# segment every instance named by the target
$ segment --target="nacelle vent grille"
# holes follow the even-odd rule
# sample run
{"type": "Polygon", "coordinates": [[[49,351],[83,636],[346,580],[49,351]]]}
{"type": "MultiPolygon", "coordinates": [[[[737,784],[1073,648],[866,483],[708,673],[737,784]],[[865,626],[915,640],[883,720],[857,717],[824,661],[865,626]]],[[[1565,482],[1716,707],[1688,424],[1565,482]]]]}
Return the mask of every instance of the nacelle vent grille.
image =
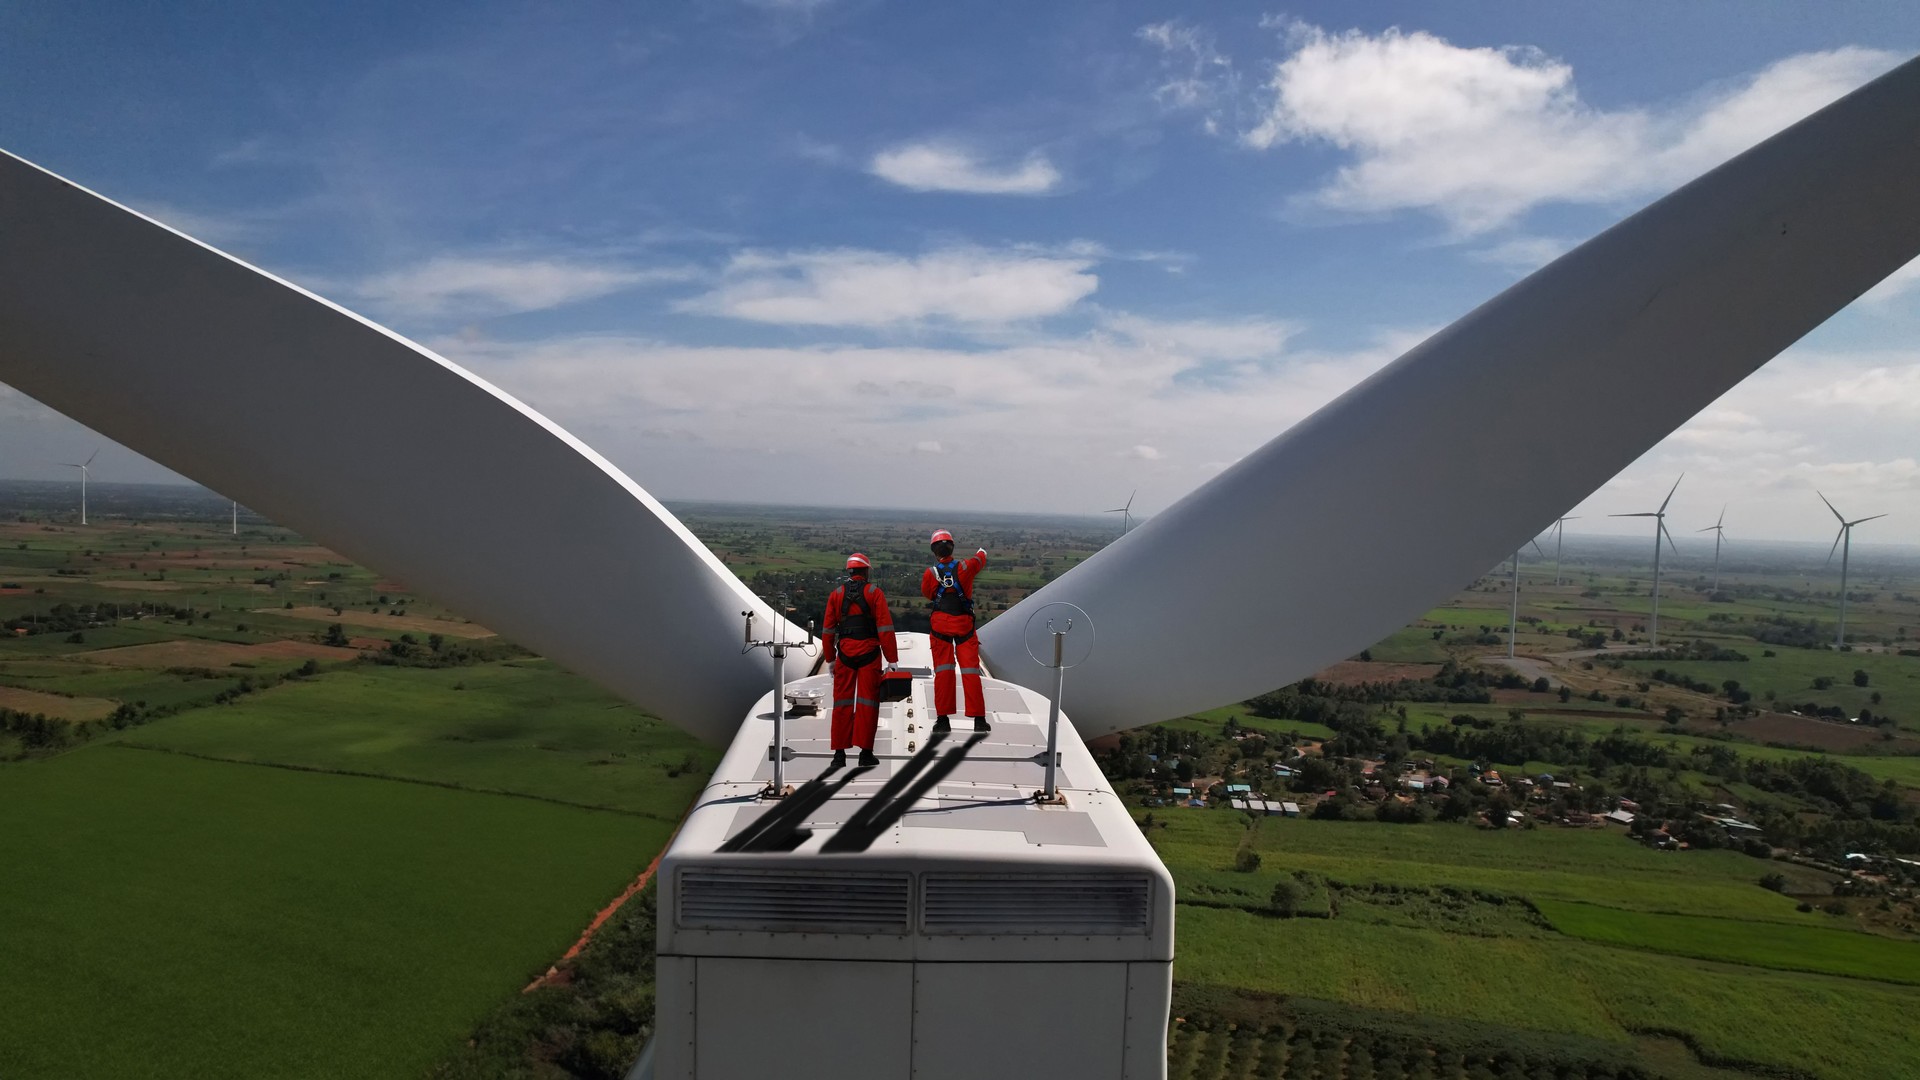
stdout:
{"type": "Polygon", "coordinates": [[[677,924],[682,928],[744,931],[908,934],[911,928],[911,880],[906,873],[744,870],[689,867],[677,874],[677,924]]]}
{"type": "Polygon", "coordinates": [[[923,876],[922,930],[927,934],[1064,935],[1139,935],[1149,933],[1152,913],[1152,888],[1149,876],[1137,874],[968,874],[934,873],[923,876]]]}

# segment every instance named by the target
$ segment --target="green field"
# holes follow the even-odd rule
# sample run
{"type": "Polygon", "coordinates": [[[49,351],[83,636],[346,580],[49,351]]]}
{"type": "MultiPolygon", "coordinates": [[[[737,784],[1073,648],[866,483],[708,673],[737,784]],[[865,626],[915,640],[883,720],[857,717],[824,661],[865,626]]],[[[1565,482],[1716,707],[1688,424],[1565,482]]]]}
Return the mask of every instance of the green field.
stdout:
{"type": "Polygon", "coordinates": [[[1629,912],[1591,904],[1541,900],[1534,905],[1558,932],[1602,943],[1671,954],[1794,971],[1806,971],[1920,985],[1920,944],[1819,927],[1760,924],[1723,918],[1629,912]]]}
{"type": "Polygon", "coordinates": [[[1626,1047],[1637,1034],[1682,1034],[1716,1061],[1805,1070],[1819,1076],[1893,1075],[1920,1068],[1920,1047],[1906,1037],[1907,1016],[1920,1005],[1920,990],[1896,984],[1920,981],[1913,957],[1920,946],[1838,929],[1833,916],[1795,911],[1794,901],[1753,884],[1761,873],[1777,868],[1799,886],[1813,886],[1814,872],[1725,852],[1656,853],[1610,832],[1583,830],[1480,830],[1458,825],[1392,826],[1268,818],[1258,830],[1259,870],[1242,874],[1231,867],[1246,817],[1225,810],[1164,813],[1165,827],[1150,834],[1181,886],[1177,981],[1288,995],[1364,1008],[1612,1041],[1626,1047]],[[1300,869],[1344,886],[1333,918],[1274,919],[1263,910],[1275,881],[1300,869]],[[1689,928],[1711,928],[1710,944],[1688,947],[1689,928]],[[1773,1018],[1791,1013],[1800,1023],[1784,1031],[1773,1018]],[[1834,971],[1854,978],[1766,970],[1834,971]]]}
{"type": "Polygon", "coordinates": [[[663,822],[676,821],[714,766],[718,753],[543,660],[436,669],[365,666],[280,685],[230,704],[191,711],[120,735],[129,743],[221,759],[350,772],[525,795],[649,815],[663,822]]]}
{"type": "Polygon", "coordinates": [[[105,745],[44,760],[0,766],[0,927],[0,995],[7,1003],[0,1034],[0,1074],[10,1077],[101,1076],[126,1077],[417,1076],[463,1037],[476,1016],[541,972],[662,845],[671,826],[652,819],[423,786],[203,761],[105,745]]]}

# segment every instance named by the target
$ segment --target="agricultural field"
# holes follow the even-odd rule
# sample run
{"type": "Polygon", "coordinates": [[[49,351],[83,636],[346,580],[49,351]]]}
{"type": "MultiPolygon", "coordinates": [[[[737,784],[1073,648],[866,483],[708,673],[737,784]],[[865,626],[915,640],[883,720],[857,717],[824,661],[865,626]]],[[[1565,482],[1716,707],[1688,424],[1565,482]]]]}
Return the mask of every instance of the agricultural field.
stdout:
{"type": "MultiPolygon", "coordinates": [[[[1570,543],[1565,585],[1525,559],[1515,662],[1505,661],[1508,582],[1497,572],[1301,687],[1167,722],[1158,738],[1202,780],[1238,780],[1367,820],[1262,819],[1135,798],[1181,895],[1171,1067],[1174,1077],[1829,1077],[1920,1072],[1906,1032],[1920,995],[1914,901],[1850,873],[1834,853],[1904,842],[1920,787],[1920,656],[1902,655],[1920,629],[1920,563],[1857,564],[1848,653],[1831,649],[1831,587],[1811,564],[1730,569],[1719,593],[1685,564],[1664,586],[1661,644],[1687,653],[1646,657],[1647,575],[1629,555],[1570,543]],[[1528,800],[1480,791],[1464,819],[1410,825],[1377,820],[1359,765],[1391,771],[1402,755],[1463,779],[1478,768],[1574,781],[1581,799],[1528,800]],[[1755,818],[1770,842],[1658,852],[1617,827],[1560,827],[1552,818],[1646,789],[1648,804],[1755,818]],[[1304,751],[1339,797],[1247,767],[1304,751]],[[1489,828],[1491,807],[1514,805],[1537,819],[1526,828],[1489,828]],[[1849,769],[1840,779],[1806,770],[1810,760],[1849,769]]],[[[557,982],[521,994],[658,852],[715,761],[715,752],[404,586],[255,518],[231,535],[222,504],[125,499],[84,531],[42,502],[7,505],[0,492],[0,811],[18,826],[0,838],[0,864],[33,870],[0,878],[0,921],[30,931],[0,939],[0,994],[26,1003],[23,1024],[0,1027],[0,1058],[27,1075],[274,1075],[325,1060],[356,1076],[608,1075],[632,1059],[651,1017],[650,896],[628,905],[557,982]]],[[[939,523],[993,553],[980,604],[991,617],[1114,539],[1109,522],[694,505],[675,509],[755,591],[815,615],[849,550],[866,551],[912,630],[927,529],[939,523]]]]}
{"type": "Polygon", "coordinates": [[[595,910],[645,866],[672,826],[656,819],[414,784],[229,764],[107,744],[47,759],[0,765],[0,866],[0,984],[5,984],[8,1022],[0,1025],[0,1071],[10,1077],[111,1076],[416,1076],[441,1057],[491,1003],[516,992],[564,950],[595,910]]]}
{"type": "MultiPolygon", "coordinates": [[[[1920,943],[1887,940],[1825,913],[1800,914],[1791,899],[1754,884],[1769,864],[1729,852],[1661,853],[1627,842],[1619,831],[1488,831],[1457,824],[1398,826],[1291,819],[1250,820],[1236,811],[1161,811],[1147,832],[1182,886],[1176,979],[1194,998],[1282,1002],[1275,1016],[1228,1030],[1220,1019],[1236,1007],[1192,1006],[1194,1031],[1175,1030],[1175,1076],[1269,1075],[1258,1062],[1303,1044],[1350,1061],[1356,1048],[1370,1056],[1376,1076],[1387,1056],[1401,1075],[1469,1075],[1472,1055],[1493,1069],[1492,1054],[1450,1040],[1449,1020],[1523,1033],[1493,1040],[1524,1071],[1578,1067],[1581,1075],[1613,1075],[1631,1065],[1659,1075],[1668,1068],[1642,1055],[1640,1041],[1651,1034],[1676,1038],[1699,1052],[1694,1063],[1770,1075],[1901,1075],[1920,1068],[1920,1054],[1906,1034],[1911,1011],[1920,1005],[1920,943]],[[1400,1034],[1385,1054],[1366,1023],[1342,1022],[1342,1007],[1399,1018],[1400,1034]],[[1291,918],[1276,913],[1271,893],[1280,882],[1305,882],[1291,918]],[[1236,871],[1236,854],[1251,832],[1258,869],[1236,871]],[[1254,1072],[1235,1071],[1230,1062],[1252,1056],[1254,1072]],[[1229,1066],[1200,1064],[1225,1051],[1229,1066]]],[[[1819,872],[1791,866],[1791,889],[1816,887],[1819,872]]]]}

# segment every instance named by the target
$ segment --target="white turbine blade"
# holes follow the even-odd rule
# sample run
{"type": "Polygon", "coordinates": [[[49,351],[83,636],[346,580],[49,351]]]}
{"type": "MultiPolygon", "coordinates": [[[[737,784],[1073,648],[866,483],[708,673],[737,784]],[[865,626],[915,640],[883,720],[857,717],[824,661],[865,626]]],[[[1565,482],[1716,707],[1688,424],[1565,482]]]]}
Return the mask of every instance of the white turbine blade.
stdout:
{"type": "Polygon", "coordinates": [[[1657,512],[1641,512],[1637,513],[1632,513],[1610,514],[1606,516],[1613,517],[1657,517],[1662,516],[1657,512]]]}
{"type": "Polygon", "coordinates": [[[84,467],[89,467],[97,457],[100,450],[96,449],[92,455],[91,454],[84,464],[84,467]]]}
{"type": "Polygon", "coordinates": [[[1677,547],[1669,531],[1662,520],[1658,525],[1658,532],[1667,539],[1669,549],[1677,556],[1678,554],[1677,547]]]}
{"type": "Polygon", "coordinates": [[[1888,516],[1884,513],[1846,523],[1849,527],[1888,516]]]}
{"type": "Polygon", "coordinates": [[[1536,539],[1530,538],[1529,543],[1540,556],[1544,559],[1544,551],[1540,547],[1536,539]]]}
{"type": "Polygon", "coordinates": [[[758,600],[654,499],[601,457],[536,412],[451,363],[366,320],[13,157],[0,158],[0,380],[182,474],[248,502],[249,506],[571,668],[703,738],[724,741],[771,679],[765,652],[742,653],[742,611],[755,611],[759,636],[770,636],[777,614],[758,600]],[[370,400],[409,420],[342,432],[338,418],[363,412],[370,400]]]}
{"type": "Polygon", "coordinates": [[[1723,503],[1723,509],[1716,521],[1716,529],[1724,524],[1724,515],[1727,507],[1723,503]]]}
{"type": "Polygon", "coordinates": [[[1823,493],[1816,491],[1816,493],[1834,516],[1839,521],[1844,525],[1845,519],[1836,508],[1834,508],[1830,501],[1826,499],[1823,493]]]}
{"type": "Polygon", "coordinates": [[[1659,508],[1659,513],[1664,514],[1679,484],[1685,478],[1683,473],[1670,490],[1668,495],[1663,501],[1659,508]]]}
{"type": "Polygon", "coordinates": [[[1832,559],[1840,544],[1841,540],[1846,534],[1848,526],[1844,524],[1837,534],[1826,561],[1826,565],[1830,565],[1832,559]]]}
{"type": "Polygon", "coordinates": [[[1052,673],[1029,658],[1021,637],[1028,614],[1056,600],[1076,603],[1090,615],[1098,637],[1090,658],[1068,674],[1066,691],[1077,729],[1088,736],[1176,717],[1271,690],[1367,647],[1435,605],[1617,473],[1755,369],[1920,252],[1920,63],[1909,62],[1636,214],[1507,290],[983,627],[979,638],[995,674],[1050,692],[1052,673]],[[1209,568],[1208,586],[1196,589],[1193,567],[1209,568]]]}

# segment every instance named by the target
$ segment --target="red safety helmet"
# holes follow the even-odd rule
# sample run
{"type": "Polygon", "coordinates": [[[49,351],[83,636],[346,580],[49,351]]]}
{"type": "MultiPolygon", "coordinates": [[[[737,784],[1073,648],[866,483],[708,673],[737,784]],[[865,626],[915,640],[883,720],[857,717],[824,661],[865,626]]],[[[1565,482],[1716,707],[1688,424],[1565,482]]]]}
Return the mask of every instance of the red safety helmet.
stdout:
{"type": "Polygon", "coordinates": [[[934,531],[930,539],[930,545],[944,541],[949,543],[953,543],[953,535],[947,530],[942,529],[934,531]]]}
{"type": "Polygon", "coordinates": [[[847,570],[860,569],[866,569],[870,567],[870,563],[867,557],[863,553],[855,552],[848,556],[845,566],[847,570]]]}

